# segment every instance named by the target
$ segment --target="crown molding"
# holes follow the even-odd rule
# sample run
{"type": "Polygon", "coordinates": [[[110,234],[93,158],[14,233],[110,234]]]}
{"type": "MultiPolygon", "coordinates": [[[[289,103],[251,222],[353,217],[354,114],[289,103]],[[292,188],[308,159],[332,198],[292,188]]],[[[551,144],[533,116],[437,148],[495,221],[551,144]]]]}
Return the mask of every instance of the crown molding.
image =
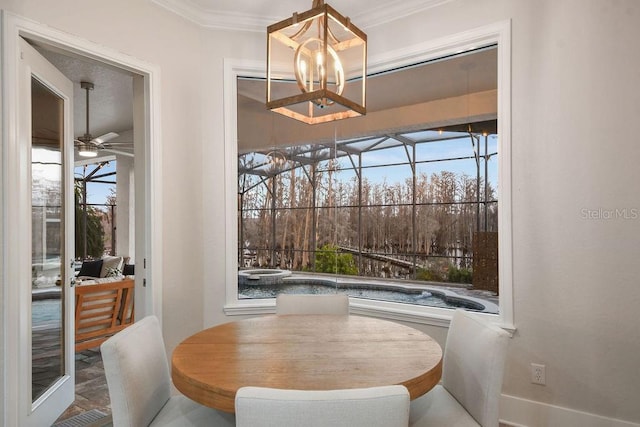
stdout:
{"type": "MultiPolygon", "coordinates": [[[[268,16],[235,12],[223,10],[205,9],[199,6],[190,0],[151,0],[151,2],[203,27],[212,29],[255,32],[265,32],[267,26],[285,18],[282,16],[268,16]]],[[[381,5],[370,8],[366,11],[352,15],[351,19],[359,28],[366,29],[394,21],[437,6],[453,1],[454,0],[392,0],[381,5]]]]}
{"type": "Polygon", "coordinates": [[[360,28],[367,29],[398,20],[412,15],[444,4],[454,0],[392,0],[378,6],[369,8],[367,11],[355,14],[351,17],[352,21],[360,28]]]}
{"type": "Polygon", "coordinates": [[[259,31],[264,32],[267,26],[283,18],[280,17],[270,17],[246,14],[228,11],[203,9],[189,0],[150,0],[155,4],[166,9],[171,12],[176,14],[203,27],[208,28],[225,30],[246,31],[255,32],[259,31]]]}

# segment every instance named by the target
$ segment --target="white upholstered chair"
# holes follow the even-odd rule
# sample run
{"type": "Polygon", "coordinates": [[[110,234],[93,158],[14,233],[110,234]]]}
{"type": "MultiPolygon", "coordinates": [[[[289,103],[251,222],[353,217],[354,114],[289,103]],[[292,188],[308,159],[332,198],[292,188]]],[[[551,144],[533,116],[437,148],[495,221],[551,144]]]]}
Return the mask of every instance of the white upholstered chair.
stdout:
{"type": "Polygon", "coordinates": [[[347,295],[341,294],[322,294],[318,295],[294,294],[279,294],[276,299],[276,314],[335,314],[333,315],[349,314],[349,299],[347,295]]]}
{"type": "Polygon", "coordinates": [[[377,426],[392,427],[407,427],[409,412],[409,394],[407,389],[400,385],[389,386],[344,390],[309,391],[276,389],[257,387],[243,387],[238,390],[235,400],[236,422],[238,427],[371,427],[377,426]]]}
{"type": "Polygon", "coordinates": [[[155,316],[148,316],[114,335],[101,345],[101,350],[111,404],[114,427],[174,426],[179,427],[208,426],[235,426],[235,417],[231,414],[223,413],[201,405],[181,395],[172,397],[169,369],[162,335],[158,320],[155,316]]]}
{"type": "Polygon", "coordinates": [[[506,331],[489,323],[475,315],[462,310],[456,310],[451,321],[444,352],[442,382],[423,396],[411,402],[410,421],[409,425],[414,427],[439,426],[452,426],[463,427],[470,426],[497,427],[499,423],[498,404],[500,399],[506,354],[509,335],[506,331]]]}

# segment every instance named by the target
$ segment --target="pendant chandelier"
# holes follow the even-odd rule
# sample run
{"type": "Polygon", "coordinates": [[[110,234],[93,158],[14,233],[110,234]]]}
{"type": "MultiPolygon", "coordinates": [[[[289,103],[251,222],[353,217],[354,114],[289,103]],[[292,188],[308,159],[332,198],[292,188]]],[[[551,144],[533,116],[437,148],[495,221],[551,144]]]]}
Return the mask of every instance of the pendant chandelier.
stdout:
{"type": "Polygon", "coordinates": [[[322,0],[313,0],[312,9],[301,13],[293,13],[292,17],[271,25],[267,29],[267,85],[266,104],[268,109],[308,124],[322,123],[366,114],[366,85],[367,35],[322,0]]]}

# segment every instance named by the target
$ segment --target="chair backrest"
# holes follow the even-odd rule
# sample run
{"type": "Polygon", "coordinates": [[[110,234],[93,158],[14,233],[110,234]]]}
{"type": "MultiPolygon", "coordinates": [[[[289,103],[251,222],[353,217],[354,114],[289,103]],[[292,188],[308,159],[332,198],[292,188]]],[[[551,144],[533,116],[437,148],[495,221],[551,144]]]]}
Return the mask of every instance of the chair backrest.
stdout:
{"type": "Polygon", "coordinates": [[[349,314],[349,300],[347,295],[341,294],[328,294],[316,295],[294,294],[279,294],[276,299],[276,314],[332,314],[336,315],[349,314]]]}
{"type": "Polygon", "coordinates": [[[408,427],[409,415],[409,392],[403,385],[387,386],[345,390],[307,391],[297,390],[284,390],[256,387],[243,387],[237,391],[235,401],[236,427],[266,427],[270,426],[287,427],[327,427],[369,427],[373,426],[400,427],[408,427]]]}
{"type": "Polygon", "coordinates": [[[135,427],[148,426],[169,399],[171,392],[171,387],[169,369],[164,343],[158,319],[154,316],[148,316],[114,335],[100,345],[111,404],[114,427],[135,427]]]}
{"type": "Polygon", "coordinates": [[[442,384],[465,408],[474,419],[482,426],[497,426],[499,421],[498,406],[500,398],[509,334],[502,329],[471,313],[458,309],[454,313],[450,326],[444,352],[442,384]]]}

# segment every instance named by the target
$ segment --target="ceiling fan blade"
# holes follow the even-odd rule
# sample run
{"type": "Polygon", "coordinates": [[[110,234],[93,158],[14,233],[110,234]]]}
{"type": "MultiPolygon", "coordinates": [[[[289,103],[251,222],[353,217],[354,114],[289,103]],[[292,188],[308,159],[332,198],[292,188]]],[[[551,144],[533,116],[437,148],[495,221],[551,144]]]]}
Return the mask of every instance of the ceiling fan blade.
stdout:
{"type": "Polygon", "coordinates": [[[103,143],[111,140],[118,137],[120,135],[114,132],[110,132],[108,133],[100,136],[93,139],[91,142],[95,144],[103,144],[103,143]]]}
{"type": "Polygon", "coordinates": [[[105,147],[116,146],[133,146],[134,143],[130,141],[116,141],[112,142],[106,142],[103,144],[105,147]]]}
{"type": "Polygon", "coordinates": [[[129,152],[118,150],[107,148],[103,148],[103,151],[121,155],[134,158],[134,154],[129,152]]]}
{"type": "Polygon", "coordinates": [[[74,138],[74,146],[79,147],[90,146],[94,146],[97,148],[101,148],[99,144],[98,144],[93,141],[94,140],[86,142],[88,141],[82,139],[74,138]]]}

